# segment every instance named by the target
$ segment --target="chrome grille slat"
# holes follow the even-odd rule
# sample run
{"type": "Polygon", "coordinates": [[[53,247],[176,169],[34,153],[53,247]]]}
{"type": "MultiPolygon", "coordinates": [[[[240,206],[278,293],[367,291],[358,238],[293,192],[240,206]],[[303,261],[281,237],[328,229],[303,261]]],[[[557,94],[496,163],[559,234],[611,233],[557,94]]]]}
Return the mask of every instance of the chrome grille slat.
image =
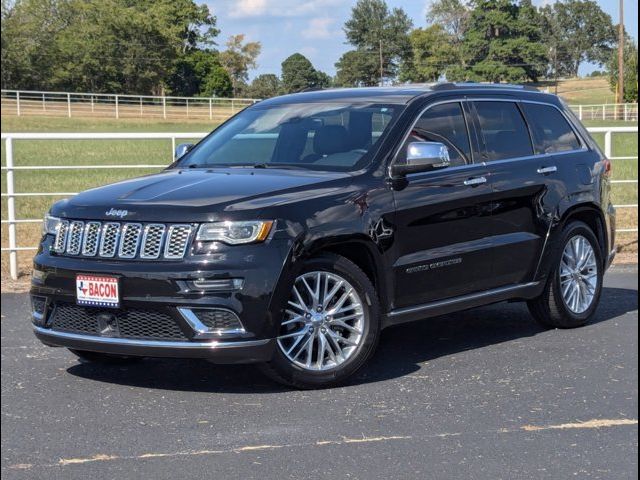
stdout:
{"type": "Polygon", "coordinates": [[[100,243],[99,256],[110,258],[115,256],[120,235],[120,223],[108,222],[103,225],[102,232],[102,238],[100,243]]]}
{"type": "Polygon", "coordinates": [[[59,224],[52,250],[59,254],[100,258],[110,258],[156,260],[160,259],[177,260],[184,258],[193,235],[196,230],[195,225],[189,224],[171,224],[151,223],[147,224],[130,222],[103,222],[91,220],[62,220],[59,224]]]}
{"type": "Polygon", "coordinates": [[[118,251],[118,256],[121,258],[135,258],[138,248],[142,229],[142,225],[138,223],[125,223],[122,228],[120,245],[118,251]]]}
{"type": "Polygon", "coordinates": [[[91,221],[86,223],[85,227],[82,250],[82,256],[94,256],[97,254],[99,242],[101,227],[101,222],[91,221]]]}
{"type": "Polygon", "coordinates": [[[167,239],[164,251],[164,258],[173,259],[183,258],[186,252],[186,248],[191,234],[192,226],[188,224],[178,224],[174,225],[171,225],[168,230],[167,239]]]}
{"type": "Polygon", "coordinates": [[[140,257],[144,259],[157,259],[160,255],[166,227],[162,224],[149,224],[145,226],[142,241],[142,249],[141,247],[140,257]]]}
{"type": "Polygon", "coordinates": [[[58,224],[57,229],[56,235],[53,248],[56,253],[64,253],[66,247],[67,231],[68,233],[69,221],[63,220],[58,224]]]}
{"type": "Polygon", "coordinates": [[[81,249],[83,232],[84,228],[84,222],[80,221],[72,221],[69,226],[67,237],[66,253],[69,255],[78,255],[81,249]]]}

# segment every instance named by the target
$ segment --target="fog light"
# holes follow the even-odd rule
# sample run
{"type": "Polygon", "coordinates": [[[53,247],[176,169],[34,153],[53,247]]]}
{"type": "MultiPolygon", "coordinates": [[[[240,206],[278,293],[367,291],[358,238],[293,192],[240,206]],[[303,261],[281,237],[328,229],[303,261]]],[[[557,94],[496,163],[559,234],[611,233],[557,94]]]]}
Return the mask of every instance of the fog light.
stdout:
{"type": "Polygon", "coordinates": [[[246,332],[241,322],[236,313],[230,310],[222,308],[190,308],[178,307],[179,312],[193,330],[195,339],[217,338],[217,337],[233,335],[244,335],[246,332]]]}
{"type": "Polygon", "coordinates": [[[33,323],[39,326],[43,326],[45,324],[47,307],[47,301],[46,297],[31,295],[31,307],[32,319],[33,323]]]}

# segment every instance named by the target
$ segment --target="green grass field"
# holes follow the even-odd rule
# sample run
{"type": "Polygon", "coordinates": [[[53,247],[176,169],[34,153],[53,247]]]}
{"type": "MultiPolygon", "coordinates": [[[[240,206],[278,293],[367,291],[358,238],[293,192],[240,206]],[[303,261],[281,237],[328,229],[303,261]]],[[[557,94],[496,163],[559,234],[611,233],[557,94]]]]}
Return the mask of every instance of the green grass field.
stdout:
{"type": "MultiPolygon", "coordinates": [[[[124,179],[158,171],[172,161],[171,140],[114,140],[24,141],[16,140],[13,145],[15,166],[60,164],[99,165],[153,164],[159,167],[144,169],[93,170],[50,170],[18,171],[14,172],[16,192],[76,192],[124,179]]],[[[22,117],[2,116],[2,132],[207,132],[216,127],[214,123],[190,121],[134,120],[22,117]]],[[[51,204],[60,197],[17,197],[16,202],[17,218],[41,218],[51,204]]],[[[613,156],[638,155],[638,140],[636,134],[613,134],[613,156]]],[[[638,160],[615,160],[613,166],[613,179],[638,179],[638,160]]],[[[614,186],[615,202],[619,204],[637,204],[638,198],[637,184],[619,184],[614,186]]],[[[19,246],[32,246],[36,244],[40,234],[40,226],[36,224],[23,224],[17,226],[19,246]]],[[[619,214],[620,227],[635,227],[638,223],[637,209],[620,209],[619,214]]],[[[19,254],[22,269],[27,270],[30,252],[19,254]]],[[[7,219],[6,199],[2,198],[1,219],[7,219]]],[[[2,247],[7,246],[7,229],[2,226],[2,247]]],[[[606,122],[607,125],[637,126],[637,123],[606,122]]],[[[2,271],[6,271],[7,254],[2,252],[2,271]]],[[[585,122],[587,126],[604,126],[602,121],[585,122]]],[[[2,193],[6,192],[5,171],[2,175],[2,193]]],[[[2,165],[5,166],[5,145],[2,141],[2,165]]],[[[604,135],[595,134],[597,142],[603,142],[604,135]]]]}

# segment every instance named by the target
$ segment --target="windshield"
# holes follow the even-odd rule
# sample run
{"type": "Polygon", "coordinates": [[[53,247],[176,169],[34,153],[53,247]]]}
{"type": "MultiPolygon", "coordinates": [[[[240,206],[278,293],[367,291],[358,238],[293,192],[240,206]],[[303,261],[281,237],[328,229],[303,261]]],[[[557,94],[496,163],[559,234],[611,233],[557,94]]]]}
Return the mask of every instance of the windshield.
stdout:
{"type": "Polygon", "coordinates": [[[347,171],[362,168],[370,159],[370,153],[395,115],[401,108],[397,105],[340,102],[342,103],[310,103],[263,106],[258,105],[245,110],[217,129],[178,162],[177,168],[207,168],[219,166],[266,168],[299,168],[335,171],[347,171]]]}

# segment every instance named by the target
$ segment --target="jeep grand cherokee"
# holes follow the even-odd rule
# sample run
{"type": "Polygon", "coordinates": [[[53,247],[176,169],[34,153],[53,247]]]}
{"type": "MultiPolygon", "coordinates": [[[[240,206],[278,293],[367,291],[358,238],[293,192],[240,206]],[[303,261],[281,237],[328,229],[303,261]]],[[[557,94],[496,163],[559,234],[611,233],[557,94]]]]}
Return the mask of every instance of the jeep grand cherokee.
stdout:
{"type": "Polygon", "coordinates": [[[31,292],[34,333],[46,345],[66,347],[83,359],[100,362],[123,362],[145,357],[193,357],[220,363],[258,363],[273,379],[301,388],[325,387],[347,379],[372,355],[383,327],[506,300],[525,300],[533,316],[548,327],[580,327],[592,317],[600,299],[603,274],[614,256],[615,213],[610,200],[610,164],[582,125],[557,97],[514,86],[441,84],[429,87],[341,89],[294,94],[262,101],[229,119],[196,145],[179,145],[174,162],[162,172],[94,189],[55,203],[45,218],[43,238],[35,258],[31,292]]]}

